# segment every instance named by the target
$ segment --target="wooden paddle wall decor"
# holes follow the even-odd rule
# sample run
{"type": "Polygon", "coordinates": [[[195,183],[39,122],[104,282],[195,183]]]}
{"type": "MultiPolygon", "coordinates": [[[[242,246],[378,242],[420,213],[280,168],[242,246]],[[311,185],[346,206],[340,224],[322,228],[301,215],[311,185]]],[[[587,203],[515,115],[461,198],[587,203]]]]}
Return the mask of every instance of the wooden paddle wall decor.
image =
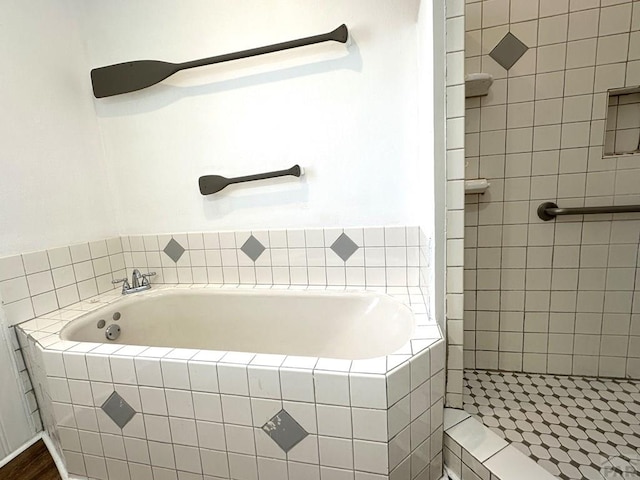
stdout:
{"type": "Polygon", "coordinates": [[[335,41],[341,43],[346,43],[348,39],[348,29],[344,24],[334,30],[327,33],[237,52],[181,63],[173,63],[151,60],[142,60],[122,63],[91,69],[91,77],[94,95],[97,99],[131,92],[143,89],[158,83],[177,72],[182,70],[251,57],[328,41],[335,41]]]}
{"type": "Polygon", "coordinates": [[[220,191],[229,185],[239,183],[251,181],[267,179],[291,175],[297,177],[304,175],[304,171],[299,165],[295,165],[289,169],[239,177],[229,178],[216,175],[210,175],[199,177],[199,183],[200,193],[203,195],[209,195],[220,191]]]}

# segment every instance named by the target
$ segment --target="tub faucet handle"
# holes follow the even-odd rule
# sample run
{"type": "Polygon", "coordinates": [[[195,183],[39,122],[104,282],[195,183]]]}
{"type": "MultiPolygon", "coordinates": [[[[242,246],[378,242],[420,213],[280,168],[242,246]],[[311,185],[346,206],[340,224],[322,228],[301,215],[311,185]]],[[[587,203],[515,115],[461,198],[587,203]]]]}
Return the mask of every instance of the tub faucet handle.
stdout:
{"type": "Polygon", "coordinates": [[[141,275],[142,279],[142,285],[150,285],[149,281],[149,277],[157,275],[156,274],[156,272],[149,272],[145,274],[143,274],[141,275]]]}
{"type": "Polygon", "coordinates": [[[112,284],[117,284],[122,283],[122,289],[123,293],[131,288],[128,280],[127,278],[123,278],[121,279],[116,279],[112,280],[112,284]]]}

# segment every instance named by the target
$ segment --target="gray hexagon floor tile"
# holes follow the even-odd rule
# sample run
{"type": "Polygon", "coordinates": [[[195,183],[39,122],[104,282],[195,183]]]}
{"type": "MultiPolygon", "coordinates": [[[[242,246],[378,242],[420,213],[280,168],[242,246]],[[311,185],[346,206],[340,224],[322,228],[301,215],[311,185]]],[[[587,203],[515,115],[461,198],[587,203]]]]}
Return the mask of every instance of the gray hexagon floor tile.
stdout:
{"type": "Polygon", "coordinates": [[[548,471],[562,480],[597,479],[640,479],[640,381],[620,379],[601,379],[520,373],[467,370],[465,374],[464,408],[501,437],[511,441],[516,448],[528,455],[548,471]]]}

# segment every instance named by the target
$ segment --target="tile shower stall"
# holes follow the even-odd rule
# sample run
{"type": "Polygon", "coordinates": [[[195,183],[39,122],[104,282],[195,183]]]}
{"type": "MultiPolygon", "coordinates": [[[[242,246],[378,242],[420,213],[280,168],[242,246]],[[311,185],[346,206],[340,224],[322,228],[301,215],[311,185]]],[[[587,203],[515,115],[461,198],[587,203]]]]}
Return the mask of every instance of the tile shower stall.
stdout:
{"type": "Polygon", "coordinates": [[[465,73],[486,72],[495,78],[487,96],[465,99],[465,179],[488,178],[491,186],[484,195],[467,195],[465,204],[464,317],[464,409],[474,417],[453,428],[448,458],[483,477],[497,452],[508,444],[543,467],[551,475],[564,479],[640,478],[640,328],[639,263],[640,218],[638,214],[608,214],[560,217],[545,223],[535,214],[539,204],[551,201],[562,207],[602,206],[640,204],[640,2],[628,0],[465,0],[465,73]],[[482,434],[498,447],[479,462],[471,461],[473,446],[460,437],[463,424],[478,420],[491,430],[482,434]]]}
{"type": "Polygon", "coordinates": [[[441,331],[429,313],[429,300],[421,287],[427,275],[428,241],[417,227],[392,227],[388,228],[296,230],[123,237],[7,258],[0,261],[2,277],[11,277],[12,284],[42,285],[37,296],[48,295],[48,304],[27,293],[12,296],[8,306],[30,372],[45,428],[73,477],[108,480],[169,479],[304,480],[337,479],[370,480],[441,479],[442,471],[443,412],[445,383],[445,349],[441,331]],[[65,341],[59,333],[72,320],[121,300],[122,294],[101,277],[124,276],[134,268],[157,271],[155,291],[176,286],[187,289],[371,290],[392,296],[409,307],[417,322],[410,340],[399,350],[375,359],[353,360],[65,341]],[[61,281],[67,271],[68,282],[61,281]]]}

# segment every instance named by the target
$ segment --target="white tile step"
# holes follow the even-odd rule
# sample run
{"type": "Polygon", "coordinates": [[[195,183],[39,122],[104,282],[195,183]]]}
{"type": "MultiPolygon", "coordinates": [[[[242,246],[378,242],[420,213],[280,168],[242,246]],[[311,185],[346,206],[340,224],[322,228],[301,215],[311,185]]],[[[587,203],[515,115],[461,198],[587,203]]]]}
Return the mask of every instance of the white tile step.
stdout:
{"type": "Polygon", "coordinates": [[[444,408],[444,415],[445,444],[444,453],[444,463],[452,479],[473,480],[557,480],[557,478],[510,444],[463,410],[448,408],[444,408]]]}

